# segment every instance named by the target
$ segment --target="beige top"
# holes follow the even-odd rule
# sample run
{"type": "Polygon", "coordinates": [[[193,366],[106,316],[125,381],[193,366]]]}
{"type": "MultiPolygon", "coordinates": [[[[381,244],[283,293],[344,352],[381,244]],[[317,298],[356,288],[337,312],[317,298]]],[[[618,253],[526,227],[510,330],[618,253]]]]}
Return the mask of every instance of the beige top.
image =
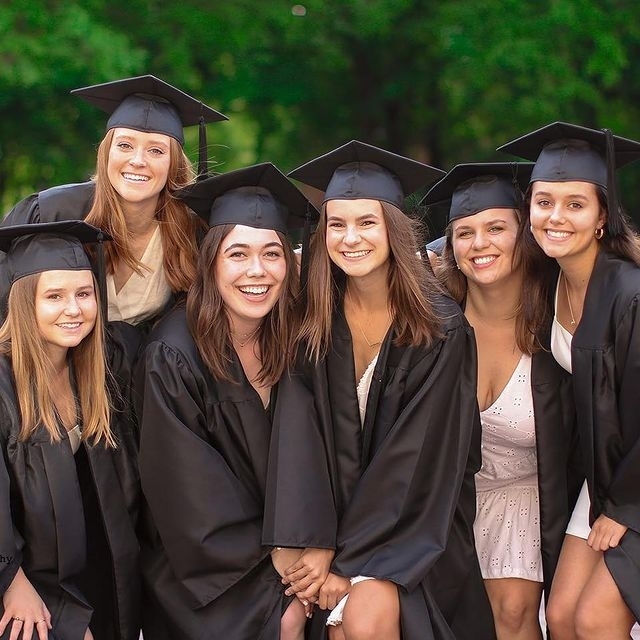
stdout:
{"type": "Polygon", "coordinates": [[[68,431],[68,437],[73,454],[77,452],[79,448],[81,443],[82,433],[80,426],[78,424],[68,431]]]}
{"type": "Polygon", "coordinates": [[[142,257],[141,262],[148,268],[139,273],[133,272],[122,288],[117,293],[112,273],[107,275],[108,321],[124,321],[135,325],[155,315],[167,304],[171,296],[171,290],[167,282],[163,267],[163,249],[159,226],[153,234],[142,257]]]}

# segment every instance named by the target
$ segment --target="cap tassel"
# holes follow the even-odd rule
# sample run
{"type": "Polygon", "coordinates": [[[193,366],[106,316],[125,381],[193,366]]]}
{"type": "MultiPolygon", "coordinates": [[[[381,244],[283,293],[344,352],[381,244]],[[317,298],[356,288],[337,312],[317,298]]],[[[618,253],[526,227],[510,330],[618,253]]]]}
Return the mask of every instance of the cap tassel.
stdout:
{"type": "Polygon", "coordinates": [[[510,164],[512,172],[512,184],[516,196],[516,200],[518,205],[518,211],[521,212],[523,207],[524,195],[522,192],[518,178],[518,171],[519,167],[517,162],[511,162],[510,164]]]}
{"type": "Polygon", "coordinates": [[[206,127],[205,121],[203,116],[200,116],[199,123],[199,145],[198,168],[198,173],[197,180],[201,180],[207,177],[208,165],[207,150],[206,127]]]}
{"type": "Polygon", "coordinates": [[[99,233],[97,237],[97,278],[103,318],[105,325],[108,320],[108,307],[107,292],[106,273],[104,251],[104,234],[99,233]]]}
{"type": "Polygon", "coordinates": [[[613,135],[611,130],[605,128],[603,131],[605,135],[606,147],[607,181],[607,199],[608,217],[606,223],[607,230],[610,236],[617,236],[621,234],[622,230],[620,222],[620,216],[617,189],[617,177],[615,165],[615,147],[613,135]]]}

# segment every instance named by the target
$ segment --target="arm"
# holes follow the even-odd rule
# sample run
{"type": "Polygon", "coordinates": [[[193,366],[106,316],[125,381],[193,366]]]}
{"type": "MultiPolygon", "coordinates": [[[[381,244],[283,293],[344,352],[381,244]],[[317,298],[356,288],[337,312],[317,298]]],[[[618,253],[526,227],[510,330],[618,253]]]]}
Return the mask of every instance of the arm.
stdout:
{"type": "Polygon", "coordinates": [[[140,470],[143,490],[172,569],[191,597],[193,607],[206,605],[252,570],[269,553],[260,543],[262,508],[230,470],[223,457],[209,442],[208,432],[216,426],[207,424],[205,391],[211,379],[200,380],[189,362],[161,343],[153,342],[145,350],[141,420],[140,470]]]}

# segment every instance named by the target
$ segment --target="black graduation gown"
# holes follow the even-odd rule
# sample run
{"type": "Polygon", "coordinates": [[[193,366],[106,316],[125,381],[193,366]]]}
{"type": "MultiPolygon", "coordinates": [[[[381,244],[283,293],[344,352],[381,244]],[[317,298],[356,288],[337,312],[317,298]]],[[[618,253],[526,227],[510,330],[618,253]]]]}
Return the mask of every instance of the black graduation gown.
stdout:
{"type": "Polygon", "coordinates": [[[591,502],[592,521],[602,513],[628,527],[619,546],[604,552],[605,561],[626,603],[640,621],[640,304],[640,267],[602,251],[597,258],[588,286],[581,320],[574,334],[572,344],[572,367],[578,424],[591,502]]]}
{"type": "MultiPolygon", "coordinates": [[[[475,638],[494,638],[493,621],[476,559],[472,526],[475,515],[475,488],[472,475],[479,469],[480,426],[476,398],[476,352],[473,334],[456,304],[443,296],[439,301],[445,336],[431,347],[406,348],[393,346],[394,330],[390,330],[381,347],[370,388],[364,425],[360,424],[350,332],[341,310],[334,313],[331,351],[317,367],[301,358],[300,366],[279,384],[272,439],[263,542],[279,546],[336,548],[332,571],[347,577],[361,575],[393,581],[399,587],[403,640],[455,638],[451,628],[457,625],[463,612],[454,608],[452,598],[464,592],[473,607],[465,610],[466,624],[475,629],[475,638]],[[438,559],[442,562],[440,576],[449,571],[446,592],[428,578],[438,559]]],[[[323,612],[315,612],[310,637],[319,638],[325,635],[323,612]]]]}
{"type": "MultiPolygon", "coordinates": [[[[120,405],[112,418],[112,428],[119,445],[117,451],[83,443],[74,457],[65,431],[61,443],[52,443],[43,428],[25,442],[18,441],[20,421],[10,364],[6,357],[0,357],[0,514],[0,557],[10,561],[0,563],[0,591],[5,592],[20,565],[51,612],[53,629],[48,636],[53,640],[82,640],[89,624],[96,640],[137,640],[139,633],[139,592],[138,545],[134,523],[138,497],[137,477],[134,462],[130,457],[133,424],[124,407],[120,405]]],[[[111,344],[110,359],[118,380],[124,381],[136,346],[128,337],[123,343],[111,344]]],[[[109,333],[118,341],[119,332],[114,330],[109,333]]]]}
{"type": "Polygon", "coordinates": [[[231,369],[239,384],[215,380],[202,361],[187,326],[184,308],[178,307],[165,316],[151,334],[141,358],[140,386],[142,402],[138,413],[141,421],[140,470],[143,490],[149,510],[142,548],[142,571],[151,609],[145,613],[144,633],[153,638],[190,639],[228,638],[235,640],[278,640],[280,631],[280,618],[288,599],[270,557],[270,548],[261,544],[265,479],[271,428],[270,419],[257,393],[247,380],[234,352],[231,369]],[[164,634],[156,625],[160,617],[166,626],[164,634]]]}
{"type": "Polygon", "coordinates": [[[540,515],[541,546],[545,600],[549,595],[551,586],[565,534],[567,525],[584,479],[584,473],[579,447],[571,375],[558,365],[549,350],[541,350],[532,355],[531,379],[536,437],[540,515]]]}

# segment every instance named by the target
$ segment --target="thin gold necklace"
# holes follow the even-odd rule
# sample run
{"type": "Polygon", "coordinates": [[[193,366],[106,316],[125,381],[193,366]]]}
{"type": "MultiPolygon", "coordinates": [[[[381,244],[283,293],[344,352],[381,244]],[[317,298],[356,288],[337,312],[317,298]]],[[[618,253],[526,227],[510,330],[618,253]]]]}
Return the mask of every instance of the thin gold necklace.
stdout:
{"type": "MultiPolygon", "coordinates": [[[[385,330],[382,336],[378,341],[370,342],[362,328],[360,324],[357,320],[354,312],[352,319],[358,329],[369,347],[372,348],[376,346],[381,344],[387,332],[388,326],[385,330]]],[[[355,312],[355,305],[351,296],[348,290],[347,291],[351,304],[355,312]]]]}
{"type": "Polygon", "coordinates": [[[570,298],[567,281],[566,275],[563,273],[563,277],[568,305],[571,318],[571,320],[570,324],[573,326],[576,324],[574,315],[570,298]]]}
{"type": "Polygon", "coordinates": [[[232,333],[232,337],[233,341],[237,343],[240,348],[244,347],[253,339],[254,339],[262,325],[258,325],[253,331],[247,334],[243,334],[244,342],[239,339],[232,333]]]}

